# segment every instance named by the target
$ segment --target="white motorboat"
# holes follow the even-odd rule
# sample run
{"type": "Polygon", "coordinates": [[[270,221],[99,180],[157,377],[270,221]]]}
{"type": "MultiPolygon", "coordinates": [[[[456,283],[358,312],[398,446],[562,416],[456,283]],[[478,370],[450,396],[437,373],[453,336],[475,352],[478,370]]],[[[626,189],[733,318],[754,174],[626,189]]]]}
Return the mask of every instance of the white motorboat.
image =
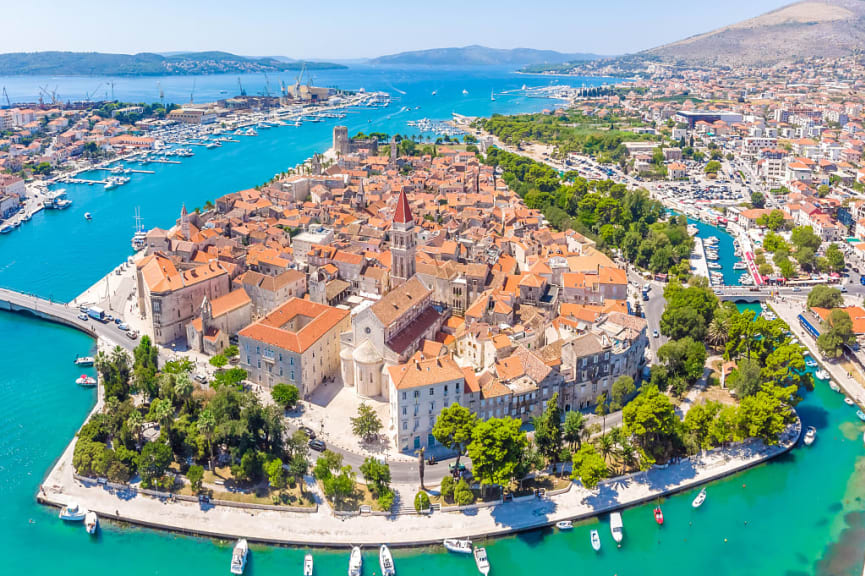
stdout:
{"type": "Polygon", "coordinates": [[[348,572],[348,576],[361,576],[362,570],[362,556],[360,547],[354,546],[351,552],[349,565],[348,572]]]}
{"type": "Polygon", "coordinates": [[[74,363],[79,366],[93,366],[95,362],[95,358],[88,356],[82,357],[76,357],[74,363]]]}
{"type": "Polygon", "coordinates": [[[743,262],[740,261],[735,263],[734,262],[733,269],[738,270],[747,270],[747,264],[743,262]]]}
{"type": "Polygon", "coordinates": [[[396,572],[391,553],[386,545],[381,545],[379,557],[382,576],[394,576],[396,572]]]}
{"type": "Polygon", "coordinates": [[[855,403],[851,398],[847,397],[844,398],[844,403],[850,406],[853,406],[855,403]]]}
{"type": "Polygon", "coordinates": [[[572,521],[568,520],[564,520],[556,523],[556,527],[560,530],[570,530],[574,527],[572,521]]]}
{"type": "Polygon", "coordinates": [[[98,517],[96,513],[92,511],[88,511],[85,516],[84,524],[87,532],[92,535],[96,532],[98,525],[98,517]]]}
{"type": "Polygon", "coordinates": [[[89,221],[92,220],[92,215],[90,212],[86,212],[84,215],[85,220],[89,221]]]}
{"type": "Polygon", "coordinates": [[[81,386],[90,387],[95,386],[97,382],[95,378],[86,375],[82,375],[74,381],[75,383],[81,386]]]}
{"type": "Polygon", "coordinates": [[[722,266],[716,262],[709,262],[707,265],[708,268],[714,270],[718,270],[722,269],[722,266]]]}
{"type": "Polygon", "coordinates": [[[804,444],[807,446],[811,446],[816,438],[817,432],[815,427],[809,426],[806,431],[804,438],[804,444]]]}
{"type": "Polygon", "coordinates": [[[599,552],[601,548],[601,542],[598,530],[593,529],[590,536],[592,548],[597,552],[599,552]]]}
{"type": "Polygon", "coordinates": [[[836,392],[841,392],[841,389],[839,385],[833,381],[830,381],[829,384],[830,389],[836,392]]]}
{"type": "Polygon", "coordinates": [[[821,369],[816,372],[815,375],[818,379],[824,380],[828,380],[830,379],[830,375],[825,369],[821,369]]]}
{"type": "Polygon", "coordinates": [[[490,569],[490,565],[485,548],[481,547],[476,547],[474,550],[474,556],[476,563],[479,572],[485,576],[489,574],[490,569]]]}
{"type": "Polygon", "coordinates": [[[812,359],[809,359],[805,361],[806,368],[807,367],[812,368],[816,368],[818,365],[818,363],[812,359]]]}
{"type": "Polygon", "coordinates": [[[249,550],[247,541],[244,539],[237,540],[237,542],[233,550],[230,568],[231,573],[237,575],[242,575],[245,569],[249,550]]]}
{"type": "Polygon", "coordinates": [[[704,487],[698,494],[692,503],[692,508],[699,508],[705,502],[707,495],[706,490],[704,487]]]}
{"type": "Polygon", "coordinates": [[[445,539],[443,542],[444,547],[450,552],[466,554],[471,554],[473,549],[472,546],[472,541],[468,539],[445,539]]]}
{"type": "Polygon", "coordinates": [[[462,92],[463,95],[467,95],[470,93],[465,89],[463,89],[462,92]]]}
{"type": "Polygon", "coordinates": [[[313,576],[313,558],[312,554],[306,553],[304,560],[304,567],[303,572],[304,576],[313,576]]]}
{"type": "Polygon", "coordinates": [[[75,502],[71,502],[60,510],[59,517],[61,520],[75,522],[82,521],[88,512],[82,508],[75,502]]]}
{"type": "Polygon", "coordinates": [[[621,515],[619,512],[613,512],[610,516],[610,526],[611,534],[615,542],[620,545],[623,539],[623,523],[621,515]]]}

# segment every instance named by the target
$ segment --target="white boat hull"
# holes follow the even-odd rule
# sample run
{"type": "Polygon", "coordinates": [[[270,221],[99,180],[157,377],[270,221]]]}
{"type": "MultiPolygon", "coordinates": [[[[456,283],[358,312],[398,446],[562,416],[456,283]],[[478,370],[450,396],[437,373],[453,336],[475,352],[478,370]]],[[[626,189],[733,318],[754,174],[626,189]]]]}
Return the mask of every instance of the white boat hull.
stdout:
{"type": "Polygon", "coordinates": [[[380,567],[382,576],[395,576],[395,568],[392,556],[387,546],[383,544],[380,548],[380,567]]]}
{"type": "Polygon", "coordinates": [[[445,539],[443,544],[446,549],[451,552],[465,554],[472,554],[472,544],[471,540],[445,539]]]}

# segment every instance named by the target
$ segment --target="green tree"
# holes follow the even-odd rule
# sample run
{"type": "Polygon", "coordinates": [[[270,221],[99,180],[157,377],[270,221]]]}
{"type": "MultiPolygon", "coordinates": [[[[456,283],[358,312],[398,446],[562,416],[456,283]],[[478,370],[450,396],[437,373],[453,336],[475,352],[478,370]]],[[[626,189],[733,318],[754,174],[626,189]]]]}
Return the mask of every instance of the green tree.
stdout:
{"type": "Polygon", "coordinates": [[[139,462],[139,472],[145,487],[150,485],[156,480],[164,475],[172,460],[172,453],[170,447],[165,443],[158,441],[147,443],[142,450],[139,462]]]}
{"type": "Polygon", "coordinates": [[[216,430],[216,421],[212,412],[208,409],[203,409],[200,414],[196,425],[198,433],[206,440],[209,452],[209,465],[211,470],[213,470],[213,441],[216,430]]]}
{"type": "Polygon", "coordinates": [[[624,406],[628,399],[636,390],[633,379],[627,375],[622,375],[614,382],[611,391],[611,398],[610,409],[613,411],[618,411],[624,406]]]}
{"type": "Polygon", "coordinates": [[[853,324],[849,315],[845,310],[839,309],[832,310],[824,324],[825,330],[817,339],[818,347],[822,353],[831,358],[837,358],[843,355],[844,351],[844,346],[852,347],[855,343],[856,337],[853,331],[853,324]]]}
{"type": "Polygon", "coordinates": [[[791,240],[793,244],[798,250],[807,247],[814,251],[818,250],[822,243],[822,239],[814,233],[812,227],[808,226],[800,226],[793,229],[791,235],[791,240]]]}
{"type": "Polygon", "coordinates": [[[333,474],[323,482],[325,495],[333,501],[336,507],[355,494],[355,473],[350,466],[342,466],[337,472],[333,474]]]}
{"type": "Polygon", "coordinates": [[[628,433],[633,435],[638,446],[644,449],[646,453],[654,457],[662,455],[671,449],[675,436],[678,419],[675,414],[674,408],[669,398],[660,392],[657,387],[650,385],[643,387],[637,396],[623,408],[623,421],[628,433]]]}
{"type": "Polygon", "coordinates": [[[190,483],[192,490],[197,493],[201,490],[204,474],[204,470],[202,466],[198,465],[192,465],[187,469],[186,477],[190,483]]]}
{"type": "Polygon", "coordinates": [[[713,160],[708,162],[703,171],[707,174],[717,174],[721,169],[721,164],[718,160],[713,160]]]}
{"type": "Polygon", "coordinates": [[[563,443],[562,432],[562,414],[558,404],[558,394],[556,391],[547,403],[543,412],[539,417],[533,418],[535,430],[534,437],[534,441],[538,449],[541,453],[551,464],[555,465],[562,448],[563,443]]]}
{"type": "Polygon", "coordinates": [[[766,200],[764,195],[757,191],[752,191],[750,196],[751,204],[754,208],[761,209],[765,207],[766,200]]]}
{"type": "Polygon", "coordinates": [[[737,397],[741,398],[755,394],[761,389],[763,381],[761,367],[758,361],[745,358],[743,358],[738,361],[736,370],[732,372],[726,382],[727,386],[736,391],[737,397]]]}
{"type": "Polygon", "coordinates": [[[143,335],[133,352],[133,379],[136,389],[142,392],[150,399],[156,397],[158,390],[156,383],[156,376],[158,369],[158,348],[152,345],[149,335],[143,335]]]}
{"type": "Polygon", "coordinates": [[[454,402],[451,406],[443,408],[437,417],[432,430],[433,436],[438,443],[457,453],[455,470],[458,470],[460,457],[464,454],[468,445],[472,439],[472,434],[477,422],[477,417],[468,409],[454,402]]]}
{"type": "Polygon", "coordinates": [[[211,384],[213,388],[218,389],[224,387],[230,387],[238,390],[242,390],[242,383],[248,376],[246,370],[238,367],[234,367],[227,370],[220,371],[215,374],[211,384]]]}
{"type": "Polygon", "coordinates": [[[376,437],[382,428],[382,424],[378,415],[372,407],[365,403],[361,403],[358,409],[358,415],[350,419],[352,430],[355,435],[364,441],[370,441],[376,437]]]}
{"type": "Polygon", "coordinates": [[[578,480],[588,489],[594,489],[602,479],[608,475],[608,469],[604,458],[596,452],[595,448],[591,443],[586,443],[581,446],[580,450],[575,453],[572,460],[573,464],[571,479],[578,480]]]}
{"type": "Polygon", "coordinates": [[[825,256],[832,271],[839,273],[844,270],[846,265],[843,253],[834,242],[827,247],[825,252],[825,256]]]}
{"type": "Polygon", "coordinates": [[[472,461],[474,475],[480,483],[488,485],[506,485],[515,476],[515,472],[520,462],[523,451],[527,445],[526,433],[521,430],[521,424],[519,420],[509,417],[503,418],[492,418],[476,425],[467,452],[472,461]]]}
{"type": "Polygon", "coordinates": [[[216,368],[221,369],[228,364],[228,360],[225,356],[221,354],[217,354],[210,358],[209,363],[216,368]]]}
{"type": "Polygon", "coordinates": [[[187,373],[184,373],[177,376],[174,386],[174,395],[180,400],[187,411],[190,411],[193,389],[194,391],[194,385],[191,379],[187,373]]]}
{"type": "Polygon", "coordinates": [[[342,466],[342,455],[326,449],[316,461],[313,471],[313,474],[316,479],[322,482],[332,476],[335,471],[339,470],[342,466]]]}
{"type": "Polygon", "coordinates": [[[465,479],[460,479],[460,481],[455,485],[453,497],[457,505],[462,506],[472,505],[475,501],[475,495],[468,484],[465,479]]]}
{"type": "Polygon", "coordinates": [[[419,512],[430,510],[431,505],[429,497],[425,491],[421,491],[416,494],[414,501],[414,506],[416,511],[419,512]]]}
{"type": "Polygon", "coordinates": [[[360,470],[371,492],[376,496],[388,489],[391,479],[391,472],[388,464],[372,457],[367,457],[361,466],[360,470]]]}
{"type": "Polygon", "coordinates": [[[602,418],[602,433],[606,432],[605,431],[605,419],[607,414],[609,414],[609,407],[607,403],[607,396],[606,392],[602,392],[596,399],[595,414],[602,418]]]}
{"type": "Polygon", "coordinates": [[[263,453],[253,449],[246,451],[241,458],[239,464],[231,467],[232,474],[237,480],[253,482],[261,479],[264,473],[264,469],[265,459],[263,453]]]}
{"type": "Polygon", "coordinates": [[[299,390],[295,385],[280,383],[275,385],[271,391],[271,395],[274,401],[284,409],[289,409],[294,407],[297,403],[299,399],[299,390]]]}
{"type": "Polygon", "coordinates": [[[286,485],[285,471],[283,467],[283,462],[278,458],[274,458],[266,464],[265,469],[268,479],[269,486],[273,489],[278,490],[283,489],[286,485]]]}
{"type": "Polygon", "coordinates": [[[307,473],[309,468],[309,461],[306,453],[297,452],[292,455],[289,461],[289,472],[293,477],[297,479],[301,494],[303,496],[304,484],[305,484],[304,477],[307,473]]]}
{"type": "Polygon", "coordinates": [[[449,501],[453,500],[455,485],[456,484],[453,477],[447,474],[442,480],[440,487],[440,491],[442,498],[449,501]]]}
{"type": "Polygon", "coordinates": [[[566,413],[563,428],[563,439],[568,442],[572,450],[576,445],[580,445],[582,440],[582,435],[585,428],[586,422],[585,418],[581,412],[572,410],[566,413]]]}
{"type": "Polygon", "coordinates": [[[836,288],[824,285],[815,285],[812,289],[807,298],[807,307],[812,308],[816,307],[823,308],[835,308],[843,305],[843,297],[840,291],[836,288]]]}

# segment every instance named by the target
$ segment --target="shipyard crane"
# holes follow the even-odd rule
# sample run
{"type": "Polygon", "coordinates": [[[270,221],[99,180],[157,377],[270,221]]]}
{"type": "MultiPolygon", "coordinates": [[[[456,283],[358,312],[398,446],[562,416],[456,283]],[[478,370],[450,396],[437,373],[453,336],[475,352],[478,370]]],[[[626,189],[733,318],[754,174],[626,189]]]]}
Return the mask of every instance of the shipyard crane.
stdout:
{"type": "Polygon", "coordinates": [[[240,77],[237,77],[237,80],[240,92],[240,96],[246,96],[246,92],[245,91],[243,88],[240,77]]]}
{"type": "Polygon", "coordinates": [[[193,83],[190,95],[190,103],[194,103],[194,95],[196,84],[196,79],[193,79],[193,83]]]}
{"type": "Polygon", "coordinates": [[[164,92],[161,86],[161,82],[157,80],[157,86],[159,94],[160,104],[162,104],[164,108],[164,106],[164,92]]]}
{"type": "Polygon", "coordinates": [[[266,72],[264,72],[265,82],[265,96],[270,97],[270,91],[269,80],[268,76],[266,72]]]}
{"type": "Polygon", "coordinates": [[[6,90],[5,86],[3,86],[2,91],[2,93],[6,103],[6,106],[11,108],[11,104],[10,99],[6,90]]]}

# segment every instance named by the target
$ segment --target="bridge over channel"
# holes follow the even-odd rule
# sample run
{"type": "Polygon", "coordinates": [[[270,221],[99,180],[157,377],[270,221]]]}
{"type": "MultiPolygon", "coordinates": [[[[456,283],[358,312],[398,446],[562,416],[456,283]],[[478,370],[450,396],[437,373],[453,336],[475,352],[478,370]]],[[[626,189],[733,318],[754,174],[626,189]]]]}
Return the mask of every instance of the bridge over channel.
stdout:
{"type": "Polygon", "coordinates": [[[113,346],[118,345],[131,352],[138,342],[128,338],[111,323],[103,323],[94,319],[82,320],[77,317],[80,313],[79,309],[66,303],[47,299],[34,295],[3,288],[0,288],[0,311],[6,311],[30,314],[39,318],[65,325],[76,329],[92,337],[101,339],[113,346]]]}

